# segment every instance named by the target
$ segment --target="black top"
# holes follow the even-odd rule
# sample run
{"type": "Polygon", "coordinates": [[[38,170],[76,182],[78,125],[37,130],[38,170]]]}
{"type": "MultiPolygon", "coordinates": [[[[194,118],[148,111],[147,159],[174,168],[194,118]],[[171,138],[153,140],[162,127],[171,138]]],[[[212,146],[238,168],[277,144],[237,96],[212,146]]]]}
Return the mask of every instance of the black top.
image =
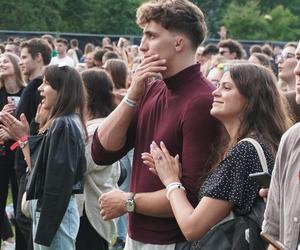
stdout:
{"type": "MultiPolygon", "coordinates": [[[[14,141],[10,140],[6,140],[4,148],[3,145],[0,150],[0,159],[6,161],[11,162],[13,162],[9,164],[13,164],[14,158],[14,152],[12,152],[9,148],[11,144],[13,144],[14,141]]],[[[7,92],[5,88],[4,87],[0,89],[0,112],[3,108],[8,102],[7,98],[8,96],[13,97],[20,98],[21,95],[24,89],[24,87],[22,88],[16,93],[11,94],[7,92]]]]}
{"type": "Polygon", "coordinates": [[[38,87],[42,84],[43,81],[42,76],[39,76],[29,82],[22,94],[21,97],[19,104],[15,113],[15,115],[18,119],[22,113],[24,113],[29,123],[34,119],[37,109],[39,103],[40,103],[41,99],[40,95],[38,91],[38,87]]]}
{"type": "MultiPolygon", "coordinates": [[[[200,199],[204,196],[231,202],[234,204],[233,211],[237,214],[241,215],[249,213],[255,201],[258,197],[258,192],[260,188],[255,182],[248,177],[251,173],[263,171],[256,149],[249,141],[242,141],[229,150],[228,154],[223,161],[221,161],[217,168],[210,174],[203,184],[200,190],[200,199]]],[[[270,174],[274,164],[274,159],[269,148],[265,144],[260,143],[264,151],[268,166],[269,172],[270,174]]]]}
{"type": "MultiPolygon", "coordinates": [[[[20,99],[19,104],[15,113],[15,117],[19,118],[22,113],[24,113],[29,123],[35,118],[36,113],[39,102],[40,103],[41,99],[40,95],[38,91],[38,87],[42,84],[43,78],[42,80],[42,76],[39,76],[30,81],[24,90],[22,94],[20,99]]],[[[15,158],[15,167],[18,178],[19,178],[25,173],[27,166],[22,152],[23,151],[18,148],[16,149],[15,158]]]]}
{"type": "Polygon", "coordinates": [[[29,138],[31,162],[32,162],[32,168],[26,189],[28,200],[38,199],[37,210],[41,212],[34,242],[49,247],[60,225],[69,203],[71,195],[77,193],[82,193],[83,189],[83,175],[86,169],[85,148],[83,137],[83,129],[78,115],[69,115],[61,117],[55,119],[49,129],[45,134],[33,136],[29,138]]]}

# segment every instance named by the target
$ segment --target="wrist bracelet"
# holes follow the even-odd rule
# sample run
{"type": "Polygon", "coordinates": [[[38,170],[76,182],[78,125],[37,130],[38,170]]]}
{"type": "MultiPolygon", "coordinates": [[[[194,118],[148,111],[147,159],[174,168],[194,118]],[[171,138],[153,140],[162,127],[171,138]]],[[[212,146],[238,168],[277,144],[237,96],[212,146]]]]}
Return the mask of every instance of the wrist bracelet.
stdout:
{"type": "Polygon", "coordinates": [[[171,192],[177,189],[181,189],[181,190],[185,191],[185,189],[183,185],[179,182],[172,182],[174,183],[170,183],[167,187],[167,191],[166,196],[169,201],[170,197],[171,192]]]}
{"type": "Polygon", "coordinates": [[[24,136],[20,138],[20,139],[10,146],[10,150],[13,151],[18,147],[24,148],[28,143],[28,136],[24,136]]]}
{"type": "Polygon", "coordinates": [[[134,108],[136,106],[137,102],[132,100],[129,98],[128,97],[126,94],[124,98],[123,99],[124,101],[129,107],[134,108]]]}

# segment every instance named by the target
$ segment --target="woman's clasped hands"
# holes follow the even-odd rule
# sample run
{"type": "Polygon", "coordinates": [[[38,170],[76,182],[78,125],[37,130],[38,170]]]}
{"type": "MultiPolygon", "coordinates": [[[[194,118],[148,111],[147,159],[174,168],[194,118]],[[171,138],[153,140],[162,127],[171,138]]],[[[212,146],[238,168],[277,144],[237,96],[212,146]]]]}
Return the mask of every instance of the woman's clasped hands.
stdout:
{"type": "Polygon", "coordinates": [[[179,161],[179,156],[178,154],[174,157],[171,156],[164,143],[161,141],[159,146],[153,141],[150,146],[150,153],[144,152],[141,157],[142,157],[143,163],[148,166],[150,171],[155,174],[159,176],[160,179],[165,186],[173,182],[178,182],[181,177],[181,165],[179,161]]]}

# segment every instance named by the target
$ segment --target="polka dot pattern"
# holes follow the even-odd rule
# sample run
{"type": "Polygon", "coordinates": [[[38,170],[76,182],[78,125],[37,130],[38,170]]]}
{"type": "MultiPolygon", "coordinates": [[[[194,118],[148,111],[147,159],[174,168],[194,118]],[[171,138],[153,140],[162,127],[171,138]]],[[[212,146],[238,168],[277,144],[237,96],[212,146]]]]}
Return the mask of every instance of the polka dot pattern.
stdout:
{"type": "MultiPolygon", "coordinates": [[[[232,202],[234,206],[233,209],[236,214],[241,215],[249,213],[255,201],[258,197],[258,192],[260,188],[254,181],[249,178],[249,174],[263,171],[260,162],[256,149],[249,141],[242,141],[230,149],[226,157],[218,166],[207,178],[200,189],[199,196],[200,200],[204,196],[227,201],[232,202]]],[[[272,170],[274,165],[274,159],[269,148],[259,141],[258,141],[262,147],[268,164],[269,174],[272,170]]]]}

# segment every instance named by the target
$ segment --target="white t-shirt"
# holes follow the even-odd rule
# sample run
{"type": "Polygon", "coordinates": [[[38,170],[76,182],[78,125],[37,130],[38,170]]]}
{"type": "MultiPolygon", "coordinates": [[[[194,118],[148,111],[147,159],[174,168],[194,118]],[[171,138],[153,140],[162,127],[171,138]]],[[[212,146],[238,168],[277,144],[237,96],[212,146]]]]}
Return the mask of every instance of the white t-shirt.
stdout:
{"type": "Polygon", "coordinates": [[[57,56],[51,59],[50,65],[57,65],[66,66],[75,67],[75,63],[73,59],[68,56],[62,57],[64,58],[60,58],[57,56]]]}

